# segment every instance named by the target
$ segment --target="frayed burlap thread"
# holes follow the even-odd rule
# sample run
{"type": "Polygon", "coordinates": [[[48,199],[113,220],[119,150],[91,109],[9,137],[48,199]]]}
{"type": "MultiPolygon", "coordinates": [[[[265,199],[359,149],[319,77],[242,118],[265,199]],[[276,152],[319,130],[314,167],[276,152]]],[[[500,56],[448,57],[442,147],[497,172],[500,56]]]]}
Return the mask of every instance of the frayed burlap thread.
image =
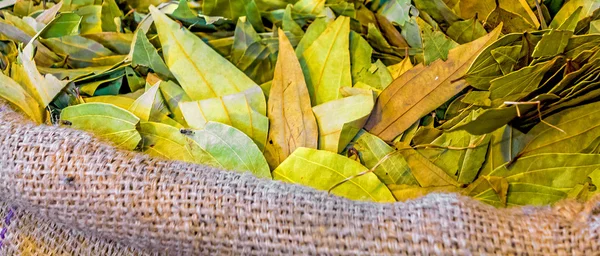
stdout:
{"type": "Polygon", "coordinates": [[[527,207],[508,209],[497,209],[466,197],[450,194],[432,194],[413,201],[385,204],[351,201],[305,187],[257,178],[247,174],[240,174],[203,166],[152,158],[142,154],[120,150],[84,132],[66,128],[34,125],[3,104],[0,108],[0,193],[1,208],[17,208],[19,224],[9,228],[27,234],[6,240],[0,252],[18,252],[17,247],[30,237],[84,244],[80,255],[130,255],[143,252],[170,255],[267,255],[290,254],[361,255],[407,254],[428,255],[597,255],[600,250],[600,230],[599,201],[593,201],[586,204],[564,201],[553,207],[527,207]],[[85,244],[101,244],[96,251],[85,251],[85,244]],[[39,228],[35,223],[48,223],[39,228]]]}

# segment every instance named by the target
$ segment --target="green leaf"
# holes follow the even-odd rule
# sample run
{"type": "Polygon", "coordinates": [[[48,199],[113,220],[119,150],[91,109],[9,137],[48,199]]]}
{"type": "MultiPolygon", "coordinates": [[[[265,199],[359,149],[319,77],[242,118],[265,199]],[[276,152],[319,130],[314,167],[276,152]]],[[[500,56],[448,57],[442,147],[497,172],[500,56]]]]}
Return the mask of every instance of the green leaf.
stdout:
{"type": "Polygon", "coordinates": [[[542,57],[555,56],[561,54],[565,49],[570,39],[573,35],[573,31],[565,30],[562,31],[558,30],[551,30],[550,32],[543,35],[541,40],[536,46],[534,51],[532,57],[542,57]]]}
{"type": "Polygon", "coordinates": [[[111,31],[116,32],[120,29],[121,23],[120,25],[120,20],[124,15],[117,5],[115,0],[103,0],[101,11],[101,26],[103,31],[111,31]]]}
{"type": "Polygon", "coordinates": [[[78,35],[72,35],[70,36],[65,36],[57,38],[44,39],[40,39],[40,41],[54,52],[65,56],[69,56],[67,59],[67,64],[72,67],[77,68],[84,68],[90,66],[90,63],[94,62],[98,62],[96,66],[109,66],[115,64],[116,60],[111,63],[101,63],[98,61],[102,58],[111,57],[115,54],[110,50],[97,42],[78,35]]]}
{"type": "Polygon", "coordinates": [[[557,57],[551,61],[543,62],[533,66],[526,67],[517,71],[491,81],[491,85],[489,89],[491,93],[490,98],[493,102],[493,106],[499,106],[508,101],[518,101],[530,93],[537,89],[546,72],[551,69],[558,59],[557,57]]]}
{"type": "MultiPolygon", "coordinates": [[[[210,16],[221,16],[234,21],[237,21],[238,17],[245,16],[245,7],[248,1],[246,0],[216,0],[212,1],[202,1],[202,14],[210,16]]],[[[152,11],[152,7],[149,9],[152,11]]]]}
{"type": "Polygon", "coordinates": [[[351,69],[352,79],[354,84],[361,82],[369,85],[376,89],[383,90],[391,83],[393,79],[390,73],[382,62],[371,63],[373,50],[367,41],[357,33],[351,31],[350,36],[350,47],[351,69]],[[375,72],[371,72],[374,68],[375,72]]]}
{"type": "Polygon", "coordinates": [[[184,102],[180,102],[179,106],[187,124],[192,128],[197,129],[201,129],[211,121],[226,124],[238,129],[250,137],[257,144],[261,151],[265,148],[269,126],[269,122],[261,102],[257,105],[253,100],[259,98],[255,95],[265,96],[259,86],[240,93],[198,101],[184,102]]]}
{"type": "Polygon", "coordinates": [[[544,153],[575,153],[588,146],[597,138],[600,137],[600,103],[593,103],[565,110],[544,119],[544,121],[556,127],[551,127],[544,123],[540,123],[530,130],[527,135],[531,137],[524,149],[518,154],[521,156],[529,156],[544,153]],[[555,128],[563,129],[564,133],[555,128]]]}
{"type": "Polygon", "coordinates": [[[273,68],[275,64],[276,53],[276,49],[271,49],[267,43],[259,36],[245,17],[241,17],[238,21],[236,26],[235,35],[231,51],[230,61],[237,67],[256,82],[261,84],[273,79],[273,68]]]}
{"type": "Polygon", "coordinates": [[[292,6],[291,4],[286,7],[282,22],[282,29],[285,31],[289,31],[295,35],[302,36],[304,35],[304,32],[300,26],[294,20],[292,16],[292,6]]]}
{"type": "Polygon", "coordinates": [[[246,14],[248,20],[252,25],[255,31],[260,32],[260,33],[265,32],[265,29],[262,20],[261,14],[259,9],[255,1],[256,0],[251,0],[246,4],[245,8],[246,14]]]}
{"type": "Polygon", "coordinates": [[[313,108],[314,113],[319,127],[319,149],[326,150],[333,152],[341,152],[363,127],[367,120],[374,104],[373,94],[359,94],[322,104],[313,108]]]}
{"type": "Polygon", "coordinates": [[[459,46],[450,51],[448,61],[444,62],[439,60],[426,67],[420,64],[407,72],[397,79],[381,93],[366,128],[370,132],[386,141],[391,141],[422,117],[439,107],[465,88],[468,84],[461,80],[453,83],[453,81],[463,77],[467,70],[468,66],[483,49],[498,37],[501,28],[498,28],[488,35],[470,43],[459,46]]]}
{"type": "Polygon", "coordinates": [[[508,125],[506,125],[498,129],[487,135],[490,137],[490,142],[484,164],[480,171],[479,176],[489,175],[492,171],[508,162],[512,161],[523,148],[526,142],[526,135],[518,130],[508,125]]]}
{"type": "Polygon", "coordinates": [[[193,130],[191,135],[188,136],[192,141],[194,145],[199,147],[212,156],[219,165],[229,170],[240,172],[248,171],[261,178],[271,178],[270,169],[261,151],[250,138],[240,131],[230,126],[224,124],[213,122],[208,122],[202,130],[193,130]]]}
{"type": "Polygon", "coordinates": [[[151,69],[161,77],[161,78],[166,80],[174,78],[171,72],[157,52],[157,51],[147,38],[143,31],[141,29],[137,29],[135,37],[131,44],[131,51],[128,57],[132,62],[133,67],[141,66],[146,67],[151,69]]]}
{"type": "Polygon", "coordinates": [[[392,184],[396,184],[419,185],[411,173],[411,172],[406,160],[384,141],[373,135],[363,130],[357,136],[356,142],[353,146],[358,152],[361,160],[367,168],[372,169],[376,167],[373,172],[381,181],[387,185],[392,184]]]}
{"type": "Polygon", "coordinates": [[[519,33],[534,30],[536,27],[527,21],[527,19],[520,15],[507,10],[499,6],[487,17],[486,22],[486,28],[494,28],[502,24],[503,24],[502,34],[519,33]]]}
{"type": "Polygon", "coordinates": [[[444,133],[429,144],[440,148],[434,147],[416,150],[421,154],[429,159],[431,162],[439,167],[449,175],[455,178],[460,184],[468,184],[474,181],[485,159],[490,138],[485,135],[481,136],[472,135],[464,131],[457,131],[444,133]]]}
{"type": "Polygon", "coordinates": [[[39,124],[43,123],[44,119],[45,113],[43,109],[34,98],[27,93],[19,84],[9,77],[0,72],[0,96],[9,102],[16,106],[34,121],[39,124]]]}
{"type": "Polygon", "coordinates": [[[81,17],[74,13],[60,13],[45,27],[39,37],[46,38],[50,38],[66,36],[73,35],[77,35],[79,32],[79,28],[81,21],[81,17]]]}
{"type": "Polygon", "coordinates": [[[463,44],[468,43],[486,35],[487,33],[483,26],[477,19],[473,18],[467,20],[454,22],[447,30],[446,32],[448,36],[459,44],[463,44]]]}
{"type": "Polygon", "coordinates": [[[501,47],[510,46],[522,38],[522,34],[508,34],[497,40],[485,48],[472,63],[465,76],[465,80],[474,88],[482,90],[488,90],[490,85],[490,81],[497,77],[503,76],[502,69],[502,65],[499,64],[493,56],[492,51],[501,47]]]}
{"type": "Polygon", "coordinates": [[[303,55],[300,59],[311,98],[311,102],[313,106],[319,105],[340,98],[339,87],[352,86],[352,81],[350,69],[349,37],[350,29],[350,19],[341,15],[336,21],[330,24],[327,28],[312,44],[309,48],[304,51],[303,55]]]}
{"type": "MultiPolygon", "coordinates": [[[[194,100],[201,100],[233,94],[244,91],[251,88],[258,88],[260,87],[232,64],[212,49],[199,38],[170,19],[164,14],[154,7],[149,7],[154,20],[163,49],[163,52],[167,65],[188,96],[194,100]],[[213,72],[218,69],[220,72],[213,72]]],[[[261,92],[257,99],[262,101],[264,107],[262,113],[266,107],[266,103],[261,92]]],[[[209,3],[220,4],[228,1],[218,1],[209,3]]],[[[203,8],[207,8],[208,3],[204,2],[203,8]]],[[[214,15],[206,11],[206,15],[214,15]]]]}
{"type": "Polygon", "coordinates": [[[562,24],[554,23],[550,24],[550,28],[554,28],[560,30],[566,30],[575,32],[582,9],[583,11],[583,6],[580,6],[574,11],[572,13],[562,24]]]}
{"type": "Polygon", "coordinates": [[[498,47],[490,51],[492,56],[499,66],[499,67],[502,72],[502,74],[506,75],[512,72],[518,63],[521,56],[522,50],[522,45],[515,45],[513,46],[504,46],[498,47]]]}
{"type": "Polygon", "coordinates": [[[414,0],[415,5],[419,11],[426,13],[438,22],[443,22],[447,23],[451,25],[452,24],[460,19],[446,4],[444,0],[414,0]]]}
{"type": "Polygon", "coordinates": [[[509,166],[505,165],[498,168],[491,173],[490,176],[504,177],[508,181],[511,186],[508,192],[508,203],[517,205],[532,204],[546,204],[554,202],[567,196],[559,193],[548,193],[548,191],[557,190],[566,192],[577,185],[585,182],[589,175],[600,167],[600,155],[596,154],[577,154],[555,153],[550,153],[546,154],[538,154],[520,158],[513,164],[509,166]],[[554,195],[547,198],[552,201],[544,200],[545,194],[554,195]]]}
{"type": "Polygon", "coordinates": [[[140,119],[126,110],[110,104],[102,103],[87,103],[79,105],[71,106],[62,110],[61,115],[61,120],[69,122],[71,127],[91,132],[100,137],[113,142],[118,147],[131,150],[137,147],[141,140],[141,136],[136,129],[140,119]]]}
{"type": "Polygon", "coordinates": [[[356,177],[354,176],[360,173],[366,172],[367,168],[354,161],[337,154],[331,152],[305,148],[298,148],[276,169],[273,172],[274,179],[303,185],[326,191],[338,183],[348,178],[354,177],[331,191],[333,194],[355,200],[365,201],[386,202],[394,202],[396,201],[389,189],[379,180],[375,174],[369,173],[356,177]]]}
{"type": "Polygon", "coordinates": [[[451,49],[455,48],[458,44],[450,39],[443,33],[440,31],[433,31],[433,28],[425,23],[420,24],[420,26],[423,30],[423,48],[425,61],[425,65],[428,65],[439,59],[444,61],[448,60],[448,54],[451,49]]]}
{"type": "Polygon", "coordinates": [[[453,186],[460,187],[460,184],[452,177],[448,175],[445,171],[441,169],[431,162],[425,157],[415,150],[411,148],[402,148],[398,151],[404,158],[408,164],[411,170],[412,174],[421,187],[426,187],[453,186]]]}
{"type": "Polygon", "coordinates": [[[274,169],[290,155],[298,147],[317,148],[318,136],[318,129],[316,121],[311,108],[310,99],[300,64],[295,54],[293,47],[281,29],[280,32],[278,61],[274,71],[275,75],[271,86],[268,104],[268,115],[271,125],[269,129],[268,142],[265,148],[265,156],[271,168],[274,169]]]}
{"type": "Polygon", "coordinates": [[[320,14],[324,9],[325,0],[300,0],[294,4],[294,10],[300,13],[309,14],[320,14]]]}
{"type": "Polygon", "coordinates": [[[411,0],[392,0],[386,2],[377,12],[388,19],[388,20],[397,24],[400,26],[404,26],[406,22],[410,22],[410,16],[411,0]]]}
{"type": "Polygon", "coordinates": [[[576,21],[582,20],[584,18],[591,15],[596,9],[600,8],[600,0],[570,0],[565,3],[561,8],[559,12],[555,15],[550,25],[551,28],[557,27],[561,24],[565,23],[569,18],[577,9],[581,7],[582,9],[576,21]]]}

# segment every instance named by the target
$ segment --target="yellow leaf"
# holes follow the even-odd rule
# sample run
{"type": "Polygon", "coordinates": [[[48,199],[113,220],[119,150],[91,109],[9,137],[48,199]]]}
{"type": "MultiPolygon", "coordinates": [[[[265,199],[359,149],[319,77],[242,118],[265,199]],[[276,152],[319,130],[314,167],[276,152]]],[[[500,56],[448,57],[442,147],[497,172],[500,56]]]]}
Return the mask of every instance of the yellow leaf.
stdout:
{"type": "Polygon", "coordinates": [[[391,141],[407,129],[418,120],[449,100],[464,89],[468,84],[462,79],[471,63],[484,48],[496,40],[500,33],[502,26],[500,26],[487,35],[470,43],[459,46],[451,50],[447,61],[437,60],[427,67],[418,65],[398,78],[382,92],[366,127],[369,132],[387,141],[391,141]]]}
{"type": "Polygon", "coordinates": [[[268,143],[265,149],[265,156],[271,168],[274,169],[292,153],[297,147],[317,148],[318,136],[318,129],[316,121],[311,109],[310,98],[306,85],[300,64],[297,58],[292,45],[282,30],[279,30],[279,53],[276,65],[268,102],[268,116],[271,124],[269,132],[268,143]]]}

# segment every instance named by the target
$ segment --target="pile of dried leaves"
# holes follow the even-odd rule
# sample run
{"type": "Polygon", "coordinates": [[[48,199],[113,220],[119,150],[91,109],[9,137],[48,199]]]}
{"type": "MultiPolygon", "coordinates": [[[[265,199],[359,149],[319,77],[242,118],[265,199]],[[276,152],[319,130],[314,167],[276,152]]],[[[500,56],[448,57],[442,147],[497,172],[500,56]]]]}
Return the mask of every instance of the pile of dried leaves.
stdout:
{"type": "Polygon", "coordinates": [[[0,5],[0,95],[38,123],[51,123],[90,131],[124,148],[167,158],[250,172],[257,176],[301,184],[357,200],[388,202],[410,199],[433,191],[458,192],[496,206],[551,204],[566,197],[586,200],[599,192],[600,177],[600,0],[285,0],[195,1],[163,2],[159,0],[116,1],[112,0],[65,0],[58,3],[35,0],[1,0],[0,5]]]}

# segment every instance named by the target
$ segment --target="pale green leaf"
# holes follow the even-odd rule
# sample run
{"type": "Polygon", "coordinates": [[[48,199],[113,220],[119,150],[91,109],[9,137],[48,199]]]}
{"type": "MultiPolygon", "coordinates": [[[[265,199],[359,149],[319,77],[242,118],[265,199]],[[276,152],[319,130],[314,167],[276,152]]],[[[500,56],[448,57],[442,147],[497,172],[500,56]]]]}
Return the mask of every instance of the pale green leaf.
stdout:
{"type": "Polygon", "coordinates": [[[211,121],[226,124],[238,129],[253,139],[261,151],[264,149],[267,138],[269,126],[269,121],[265,114],[263,106],[259,107],[252,101],[259,95],[263,97],[263,93],[259,86],[240,93],[198,101],[184,102],[180,102],[179,106],[186,122],[191,128],[198,129],[202,129],[205,125],[211,121]]]}
{"type": "Polygon", "coordinates": [[[367,173],[361,176],[354,177],[356,175],[368,171],[367,168],[356,162],[340,155],[326,151],[304,148],[297,148],[273,173],[274,179],[303,185],[312,187],[318,190],[327,191],[338,183],[348,178],[353,177],[331,191],[333,194],[355,200],[365,201],[386,202],[394,202],[396,201],[389,189],[372,173],[367,173]]]}
{"type": "Polygon", "coordinates": [[[374,103],[373,95],[367,94],[363,94],[344,98],[326,103],[312,108],[319,127],[319,149],[335,152],[341,152],[362,128],[366,122],[373,107],[374,103]]]}
{"type": "Polygon", "coordinates": [[[224,124],[213,122],[209,122],[200,130],[193,130],[189,138],[192,139],[193,144],[199,147],[212,156],[219,165],[226,169],[241,172],[250,171],[255,175],[262,178],[271,178],[270,169],[261,151],[252,140],[240,131],[230,126],[224,124]]]}
{"type": "Polygon", "coordinates": [[[363,130],[359,134],[353,147],[358,151],[360,158],[366,167],[370,169],[376,167],[373,172],[379,177],[379,179],[387,185],[392,184],[396,184],[419,185],[411,173],[409,166],[402,156],[386,143],[377,137],[363,130]]]}
{"type": "Polygon", "coordinates": [[[68,107],[62,110],[61,115],[61,120],[69,122],[71,127],[91,132],[100,137],[113,142],[118,147],[131,150],[137,147],[141,140],[141,136],[136,129],[140,119],[126,110],[115,106],[111,104],[101,103],[87,103],[68,107]]]}

